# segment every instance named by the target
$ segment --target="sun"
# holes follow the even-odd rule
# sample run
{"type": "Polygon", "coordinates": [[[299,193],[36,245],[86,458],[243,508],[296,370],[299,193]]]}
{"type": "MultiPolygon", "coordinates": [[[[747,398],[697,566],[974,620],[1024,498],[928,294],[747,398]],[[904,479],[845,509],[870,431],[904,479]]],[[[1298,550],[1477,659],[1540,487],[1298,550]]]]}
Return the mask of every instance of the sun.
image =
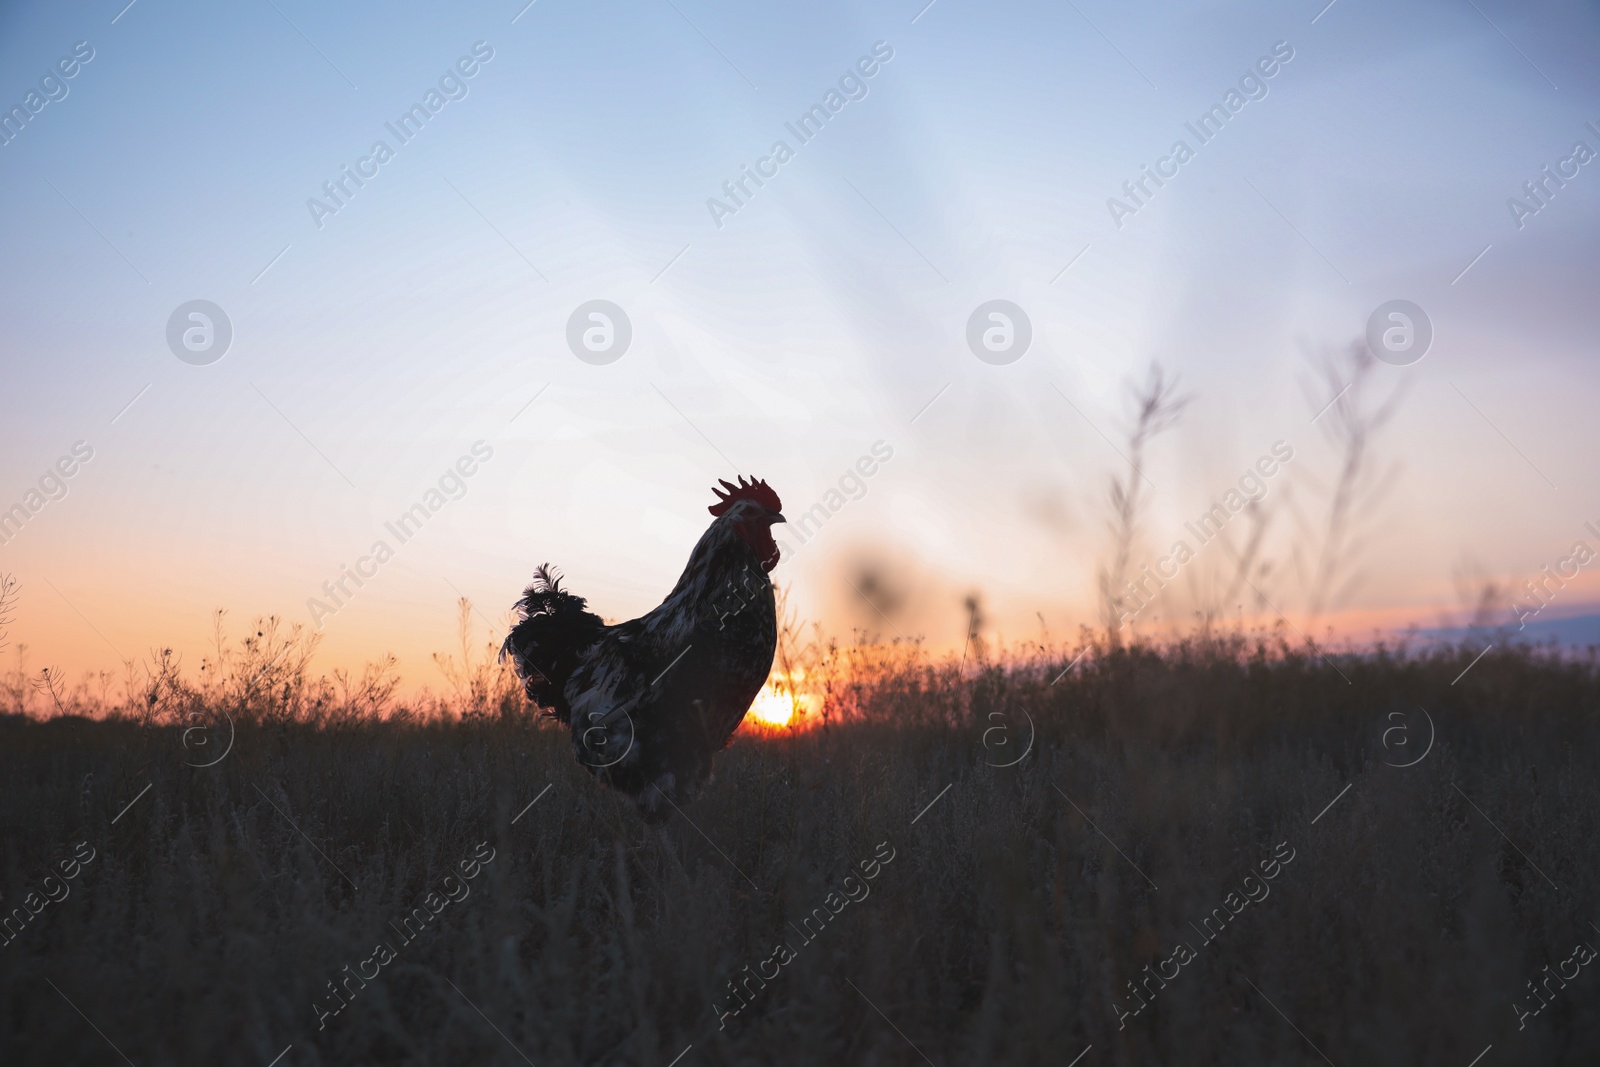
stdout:
{"type": "Polygon", "coordinates": [[[750,709],[750,715],[764,725],[778,727],[787,727],[795,715],[795,701],[790,693],[777,691],[769,682],[757,695],[750,709]]]}
{"type": "Polygon", "coordinates": [[[746,720],[764,728],[789,730],[803,727],[808,716],[820,711],[824,701],[820,695],[805,691],[801,686],[806,676],[804,669],[796,666],[787,674],[776,670],[756,696],[749,710],[746,720]]]}

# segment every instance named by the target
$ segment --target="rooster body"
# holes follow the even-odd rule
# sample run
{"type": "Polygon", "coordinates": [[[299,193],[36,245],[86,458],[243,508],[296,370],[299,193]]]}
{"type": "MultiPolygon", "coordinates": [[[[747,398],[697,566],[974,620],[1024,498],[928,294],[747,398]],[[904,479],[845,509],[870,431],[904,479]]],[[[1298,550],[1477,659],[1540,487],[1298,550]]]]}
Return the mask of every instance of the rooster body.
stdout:
{"type": "Polygon", "coordinates": [[[517,605],[519,620],[502,647],[533,703],[569,727],[575,756],[598,780],[631,796],[647,822],[662,822],[695,797],[710,778],[714,753],[726,747],[770,672],[776,644],[776,610],[769,572],[779,559],[770,534],[770,523],[784,521],[777,495],[763,483],[741,480],[711,510],[717,518],[697,543],[678,582],[660,606],[640,618],[610,626],[588,610],[585,599],[563,589],[548,566],[541,566],[517,605]]]}

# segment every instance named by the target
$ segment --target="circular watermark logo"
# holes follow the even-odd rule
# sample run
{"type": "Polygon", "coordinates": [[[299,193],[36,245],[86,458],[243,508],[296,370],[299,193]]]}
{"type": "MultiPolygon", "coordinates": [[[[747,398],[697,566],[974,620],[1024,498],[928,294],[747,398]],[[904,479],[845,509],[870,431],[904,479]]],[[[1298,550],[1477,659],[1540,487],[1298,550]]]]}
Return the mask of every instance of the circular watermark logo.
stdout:
{"type": "Polygon", "coordinates": [[[180,733],[180,743],[187,757],[184,762],[189,766],[202,768],[215,766],[229,755],[235,739],[235,726],[231,716],[225,711],[193,712],[189,717],[192,723],[180,733]],[[225,721],[225,727],[217,717],[218,713],[225,721]]]}
{"type": "Polygon", "coordinates": [[[1419,705],[1402,705],[1396,710],[1391,710],[1385,717],[1381,741],[1386,757],[1383,761],[1388,766],[1403,768],[1415,766],[1429,755],[1435,739],[1435,730],[1429,713],[1419,705]]]}
{"type": "Polygon", "coordinates": [[[1368,320],[1366,330],[1366,344],[1376,359],[1395,366],[1406,366],[1419,361],[1427,353],[1433,338],[1433,326],[1427,313],[1416,303],[1401,298],[1386,302],[1373,311],[1368,320]]]}
{"type": "Polygon", "coordinates": [[[586,716],[591,724],[573,739],[577,760],[592,769],[598,770],[610,767],[622,761],[632,750],[636,734],[633,720],[627,712],[623,711],[626,727],[625,735],[616,728],[619,724],[605,722],[605,713],[593,711],[586,716]]]}
{"type": "Polygon", "coordinates": [[[1007,300],[997,299],[980,304],[970,315],[966,328],[966,336],[969,347],[980,360],[993,365],[1005,365],[1015,362],[1023,356],[1031,344],[1032,334],[1031,320],[1019,305],[1007,300]]]}
{"type": "Polygon", "coordinates": [[[1025,742],[1018,744],[1021,739],[1020,731],[1014,737],[1005,712],[995,711],[988,713],[987,720],[994,724],[985,729],[982,738],[982,746],[988,755],[996,756],[996,761],[985,758],[984,763],[992,767],[1007,768],[1021,763],[1031,752],[1035,739],[1035,728],[1031,718],[1025,709],[1020,709],[1027,723],[1027,734],[1025,742]]]}
{"type": "Polygon", "coordinates": [[[631,320],[621,307],[610,301],[598,299],[586,302],[573,311],[566,324],[566,338],[570,349],[580,360],[593,365],[607,365],[623,357],[631,342],[632,336],[631,320]]]}
{"type": "Polygon", "coordinates": [[[217,362],[226,354],[233,338],[233,329],[230,319],[220,306],[208,300],[192,300],[179,305],[169,316],[166,328],[166,340],[173,354],[186,363],[197,366],[204,366],[217,362]]]}

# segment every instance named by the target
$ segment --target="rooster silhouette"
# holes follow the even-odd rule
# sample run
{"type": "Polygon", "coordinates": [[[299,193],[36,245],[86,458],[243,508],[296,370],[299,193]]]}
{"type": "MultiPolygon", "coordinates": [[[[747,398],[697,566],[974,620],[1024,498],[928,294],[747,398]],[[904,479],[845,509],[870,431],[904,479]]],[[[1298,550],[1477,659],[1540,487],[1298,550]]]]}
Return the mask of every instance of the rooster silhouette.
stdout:
{"type": "Polygon", "coordinates": [[[781,555],[769,527],[785,520],[777,494],[763,481],[740,477],[738,486],[723,480],[718,502],[707,509],[716,517],[694,548],[678,582],[660,606],[640,618],[610,626],[588,610],[586,600],[562,588],[558,574],[547,564],[540,565],[515,608],[519,619],[501,647],[501,661],[509,659],[528,696],[541,710],[569,727],[576,758],[602,783],[631,796],[645,822],[658,825],[694,798],[711,777],[713,753],[725,748],[769,674],[776,646],[776,613],[770,573],[781,555]]]}

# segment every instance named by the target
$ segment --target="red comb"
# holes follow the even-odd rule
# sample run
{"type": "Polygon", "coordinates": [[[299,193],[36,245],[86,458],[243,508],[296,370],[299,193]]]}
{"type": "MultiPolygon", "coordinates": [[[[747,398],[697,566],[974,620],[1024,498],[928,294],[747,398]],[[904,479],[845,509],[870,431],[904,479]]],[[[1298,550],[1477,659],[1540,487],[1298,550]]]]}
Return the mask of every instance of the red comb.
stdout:
{"type": "Polygon", "coordinates": [[[719,503],[708,507],[708,511],[714,516],[721,516],[738,500],[753,500],[767,510],[774,513],[781,513],[781,503],[776,493],[762,480],[748,481],[741,475],[737,486],[725,480],[720,480],[720,485],[726,488],[726,492],[714,486],[713,491],[719,498],[719,503]]]}

